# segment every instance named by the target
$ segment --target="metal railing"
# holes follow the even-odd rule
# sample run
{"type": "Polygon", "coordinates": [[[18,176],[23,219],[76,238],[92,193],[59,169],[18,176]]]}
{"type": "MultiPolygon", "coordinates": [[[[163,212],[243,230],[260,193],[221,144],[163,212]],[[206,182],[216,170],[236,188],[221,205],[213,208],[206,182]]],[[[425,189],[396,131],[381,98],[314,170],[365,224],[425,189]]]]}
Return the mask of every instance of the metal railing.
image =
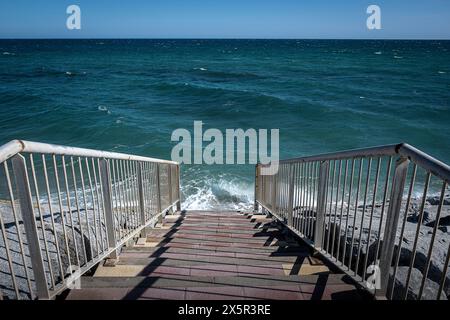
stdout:
{"type": "Polygon", "coordinates": [[[158,217],[175,208],[180,210],[179,173],[179,164],[175,162],[124,154],[46,144],[26,141],[14,140],[0,147],[0,296],[4,299],[51,299],[71,285],[83,274],[107,257],[115,257],[118,250],[129,240],[145,232],[145,228],[156,222],[158,217]]]}
{"type": "Polygon", "coordinates": [[[448,270],[450,251],[450,167],[407,144],[398,144],[279,161],[279,171],[273,175],[260,175],[262,164],[256,165],[255,198],[255,209],[267,211],[277,218],[334,264],[379,298],[398,299],[448,299],[450,291],[450,276],[448,270]]]}

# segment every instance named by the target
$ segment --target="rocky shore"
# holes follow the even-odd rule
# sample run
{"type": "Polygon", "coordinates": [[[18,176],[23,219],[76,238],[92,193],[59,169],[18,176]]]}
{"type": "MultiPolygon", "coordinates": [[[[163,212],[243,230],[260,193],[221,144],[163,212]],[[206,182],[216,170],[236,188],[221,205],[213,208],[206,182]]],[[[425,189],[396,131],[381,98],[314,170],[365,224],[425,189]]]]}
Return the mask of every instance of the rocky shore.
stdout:
{"type": "MultiPolygon", "coordinates": [[[[81,209],[79,215],[77,210],[65,211],[61,215],[59,207],[52,207],[54,221],[54,225],[48,208],[42,207],[42,213],[43,221],[35,210],[38,231],[49,286],[51,286],[50,267],[56,283],[61,282],[61,278],[70,274],[70,266],[83,265],[106,250],[107,246],[106,237],[106,229],[103,216],[99,215],[98,210],[94,211],[92,207],[87,210],[81,209]],[[48,250],[48,257],[45,251],[45,245],[48,250]]],[[[31,286],[34,291],[34,280],[23,222],[19,211],[17,211],[17,224],[9,202],[0,200],[0,211],[2,216],[14,271],[21,298],[29,299],[31,295],[26,275],[28,271],[31,281],[31,286]],[[19,235],[20,233],[25,255],[23,257],[20,242],[19,235]]],[[[6,298],[16,298],[7,257],[5,243],[0,233],[0,289],[6,298]]],[[[128,228],[134,228],[138,222],[137,218],[127,221],[122,217],[119,222],[116,218],[116,224],[120,225],[122,231],[128,228]]],[[[137,212],[137,208],[133,208],[134,212],[137,212]]]]}
{"type": "MultiPolygon", "coordinates": [[[[339,261],[344,259],[346,266],[351,260],[352,270],[358,265],[358,274],[362,277],[366,259],[368,266],[374,263],[377,250],[381,252],[384,228],[386,223],[387,205],[385,210],[381,228],[380,227],[382,204],[376,204],[374,208],[369,204],[364,209],[362,205],[355,207],[344,205],[342,217],[340,215],[341,203],[338,203],[337,216],[334,215],[336,203],[332,205],[331,216],[328,210],[325,219],[327,226],[325,233],[325,248],[329,252],[333,251],[333,256],[336,256],[339,249],[339,261]],[[370,218],[373,209],[372,222],[370,218]]],[[[439,286],[443,275],[446,258],[449,253],[450,237],[450,195],[446,194],[439,221],[435,221],[440,197],[428,197],[425,204],[423,217],[420,228],[413,268],[411,272],[407,294],[407,299],[416,299],[421,285],[431,244],[432,248],[431,261],[425,283],[422,299],[436,299],[439,286]],[[438,223],[435,239],[432,244],[433,227],[438,223]]],[[[392,268],[390,285],[394,285],[393,291],[393,299],[402,299],[405,293],[405,286],[408,272],[414,250],[414,242],[420,218],[420,209],[421,203],[420,199],[411,199],[411,203],[407,213],[400,251],[399,262],[394,281],[392,268]]],[[[400,218],[394,255],[394,262],[399,251],[398,243],[402,227],[406,204],[404,199],[400,218]]],[[[447,269],[445,283],[441,299],[450,299],[450,273],[447,269]]],[[[314,212],[309,216],[315,216],[314,212]]]]}

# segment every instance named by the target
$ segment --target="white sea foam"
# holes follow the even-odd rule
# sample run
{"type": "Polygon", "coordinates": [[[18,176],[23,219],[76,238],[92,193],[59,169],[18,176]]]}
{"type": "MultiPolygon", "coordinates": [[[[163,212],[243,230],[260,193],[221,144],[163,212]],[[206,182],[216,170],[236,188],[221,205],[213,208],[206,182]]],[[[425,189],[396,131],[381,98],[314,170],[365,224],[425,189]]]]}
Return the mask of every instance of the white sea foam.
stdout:
{"type": "Polygon", "coordinates": [[[439,74],[446,74],[446,72],[442,71],[438,71],[439,74]]]}
{"type": "Polygon", "coordinates": [[[181,191],[183,195],[183,208],[189,210],[233,210],[247,211],[252,209],[253,195],[253,185],[242,181],[230,180],[223,177],[216,179],[203,179],[200,181],[187,181],[187,184],[183,185],[181,191]]]}
{"type": "Polygon", "coordinates": [[[374,54],[379,55],[383,54],[382,53],[381,51],[376,51],[378,52],[374,52],[374,54]]]}
{"type": "Polygon", "coordinates": [[[98,109],[99,111],[106,112],[108,115],[112,113],[111,112],[106,106],[100,105],[99,104],[98,109]]]}

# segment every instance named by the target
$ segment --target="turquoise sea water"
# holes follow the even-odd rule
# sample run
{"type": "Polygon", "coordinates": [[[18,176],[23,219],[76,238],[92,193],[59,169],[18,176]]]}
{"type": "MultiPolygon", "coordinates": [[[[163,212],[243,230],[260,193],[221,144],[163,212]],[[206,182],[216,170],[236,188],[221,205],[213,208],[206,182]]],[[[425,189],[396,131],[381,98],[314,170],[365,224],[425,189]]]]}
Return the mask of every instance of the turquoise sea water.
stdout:
{"type": "MultiPolygon", "coordinates": [[[[204,121],[204,128],[280,129],[280,155],[284,158],[406,141],[445,162],[450,163],[450,41],[361,41],[325,40],[0,40],[0,144],[15,138],[130,153],[153,157],[168,158],[175,143],[170,141],[172,131],[177,128],[192,129],[194,119],[204,121]]],[[[222,205],[232,208],[247,207],[252,201],[254,165],[201,166],[182,166],[184,203],[191,208],[212,208],[222,205]]]]}

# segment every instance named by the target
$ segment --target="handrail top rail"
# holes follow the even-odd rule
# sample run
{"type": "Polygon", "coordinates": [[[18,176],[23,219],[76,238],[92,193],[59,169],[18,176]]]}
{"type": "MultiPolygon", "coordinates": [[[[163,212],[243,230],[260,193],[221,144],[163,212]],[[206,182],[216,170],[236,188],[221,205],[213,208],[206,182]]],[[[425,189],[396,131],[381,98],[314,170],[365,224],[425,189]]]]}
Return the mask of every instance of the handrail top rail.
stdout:
{"type": "MultiPolygon", "coordinates": [[[[280,164],[284,164],[301,162],[322,161],[339,160],[351,158],[356,158],[399,155],[407,158],[423,168],[441,178],[450,184],[450,166],[418,149],[406,143],[401,143],[397,144],[394,144],[378,146],[366,148],[354,149],[322,154],[309,156],[285,159],[279,161],[280,164]]],[[[257,164],[263,166],[268,166],[271,164],[257,164]]]]}
{"type": "Polygon", "coordinates": [[[0,164],[17,154],[21,152],[32,153],[53,154],[57,155],[74,156],[87,157],[102,158],[122,160],[128,160],[169,164],[179,165],[178,162],[134,155],[122,153],[105,151],[83,148],[73,147],[51,144],[15,139],[1,146],[0,147],[0,164]]]}

